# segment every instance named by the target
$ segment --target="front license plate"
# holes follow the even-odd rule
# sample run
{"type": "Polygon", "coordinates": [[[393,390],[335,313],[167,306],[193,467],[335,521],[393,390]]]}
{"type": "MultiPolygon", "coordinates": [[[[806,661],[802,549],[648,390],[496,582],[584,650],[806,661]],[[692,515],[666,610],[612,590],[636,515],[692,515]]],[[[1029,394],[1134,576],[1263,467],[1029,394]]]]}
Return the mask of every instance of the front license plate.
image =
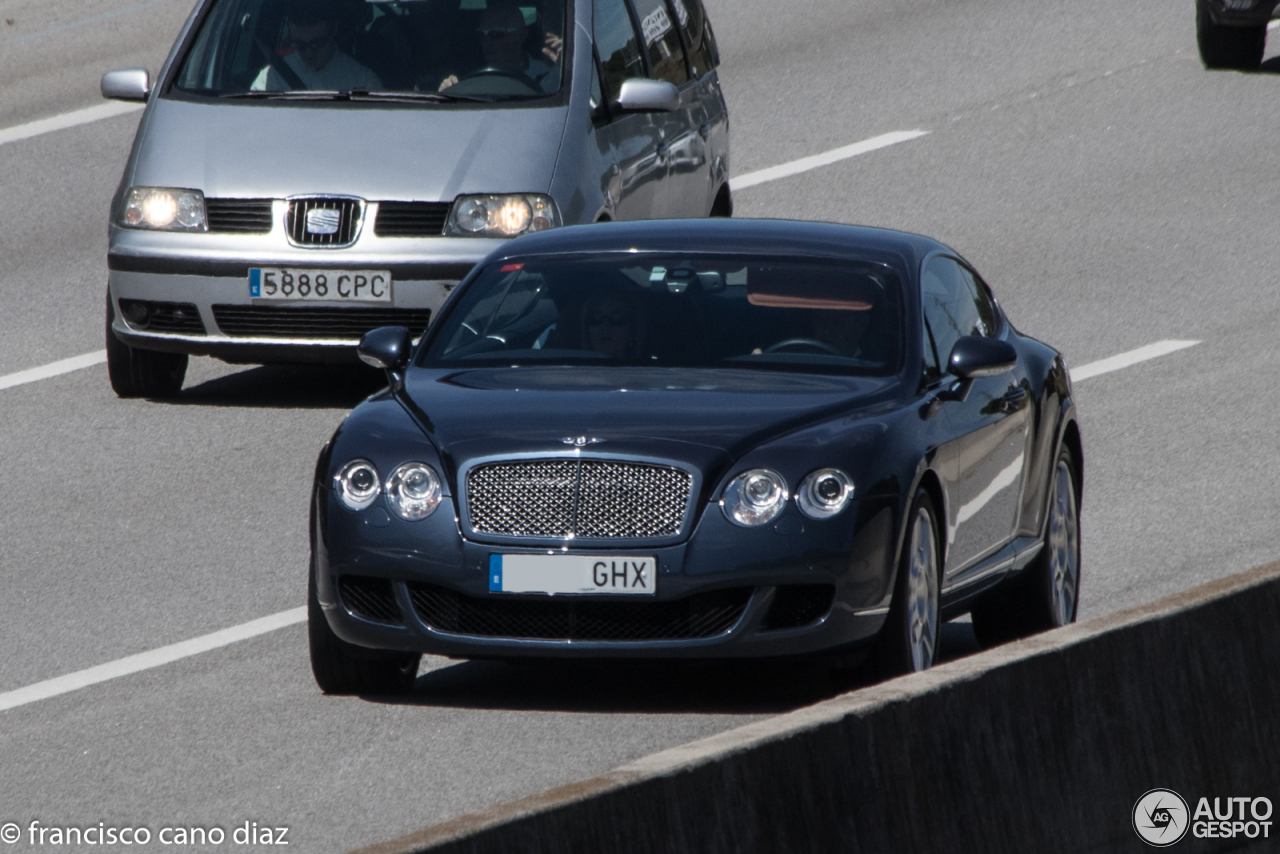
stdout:
{"type": "Polygon", "coordinates": [[[490,555],[489,588],[491,592],[569,594],[595,593],[649,595],[656,594],[656,562],[655,557],[562,555],[490,555]]]}
{"type": "Polygon", "coordinates": [[[254,300],[285,301],[321,301],[391,303],[392,299],[392,280],[389,270],[336,270],[285,268],[252,268],[249,272],[249,297],[254,300]]]}

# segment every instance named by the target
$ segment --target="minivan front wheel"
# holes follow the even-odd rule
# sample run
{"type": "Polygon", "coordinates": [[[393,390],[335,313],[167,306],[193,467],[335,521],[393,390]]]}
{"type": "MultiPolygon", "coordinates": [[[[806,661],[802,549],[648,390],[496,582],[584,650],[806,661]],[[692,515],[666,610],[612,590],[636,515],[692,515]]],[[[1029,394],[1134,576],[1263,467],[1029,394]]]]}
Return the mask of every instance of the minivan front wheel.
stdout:
{"type": "Polygon", "coordinates": [[[125,398],[167,398],[175,396],[181,391],[188,363],[187,354],[152,351],[130,347],[118,338],[113,331],[114,308],[108,292],[106,310],[105,338],[108,372],[111,384],[118,397],[125,398]]]}

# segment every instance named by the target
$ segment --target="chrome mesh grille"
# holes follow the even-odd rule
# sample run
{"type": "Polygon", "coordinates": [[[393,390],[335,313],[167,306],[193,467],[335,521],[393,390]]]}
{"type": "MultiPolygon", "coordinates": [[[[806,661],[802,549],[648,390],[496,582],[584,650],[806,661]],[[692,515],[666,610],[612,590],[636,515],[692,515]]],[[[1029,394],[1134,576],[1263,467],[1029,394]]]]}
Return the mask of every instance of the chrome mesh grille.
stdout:
{"type": "Polygon", "coordinates": [[[678,535],[688,506],[693,483],[692,475],[673,467],[639,463],[592,460],[547,460],[498,463],[479,466],[469,471],[466,484],[470,525],[475,532],[511,536],[617,539],[670,537],[678,535]]]}
{"type": "Polygon", "coordinates": [[[474,531],[517,536],[566,537],[572,533],[574,494],[576,490],[578,461],[546,461],[492,464],[471,469],[467,477],[468,503],[471,525],[474,531]]]}
{"type": "Polygon", "coordinates": [[[358,236],[364,212],[364,202],[356,199],[336,198],[310,198],[289,200],[286,221],[289,239],[296,245],[330,248],[337,248],[352,244],[358,236]]]}

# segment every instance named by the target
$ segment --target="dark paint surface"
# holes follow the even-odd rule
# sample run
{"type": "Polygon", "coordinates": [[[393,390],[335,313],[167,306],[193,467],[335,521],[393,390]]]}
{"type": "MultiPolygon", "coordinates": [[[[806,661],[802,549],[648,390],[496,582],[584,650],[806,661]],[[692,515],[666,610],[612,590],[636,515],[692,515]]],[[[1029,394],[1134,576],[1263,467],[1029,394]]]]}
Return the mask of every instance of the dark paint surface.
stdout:
{"type": "Polygon", "coordinates": [[[408,368],[403,395],[382,392],[354,410],[319,459],[314,510],[319,595],[333,628],[344,638],[367,646],[465,655],[752,656],[805,654],[856,645],[874,637],[889,605],[908,505],[919,487],[932,491],[943,523],[943,615],[953,617],[977,594],[1022,569],[1042,535],[1049,465],[1075,417],[1065,366],[1056,351],[1020,333],[1004,318],[997,335],[1019,355],[1012,371],[976,379],[963,401],[946,393],[957,378],[924,384],[919,269],[930,254],[953,251],[925,237],[884,230],[809,223],[716,220],[604,225],[544,232],[504,244],[486,263],[537,256],[643,250],[877,260],[899,272],[907,318],[905,364],[897,376],[877,378],[740,370],[576,366],[457,369],[408,368]],[[431,631],[406,608],[406,627],[379,626],[351,615],[337,604],[336,577],[354,574],[437,584],[474,597],[494,596],[487,589],[487,557],[493,553],[544,552],[551,546],[584,553],[636,551],[625,543],[515,542],[464,534],[456,477],[473,461],[514,456],[659,459],[699,473],[700,491],[684,534],[642,550],[658,559],[658,600],[728,587],[754,587],[751,601],[738,623],[724,635],[696,641],[566,642],[463,637],[431,631]],[[793,500],[776,520],[754,529],[731,524],[716,503],[726,482],[749,468],[777,470],[793,491],[806,474],[824,466],[844,469],[856,484],[855,500],[840,515],[822,521],[803,517],[793,500]],[[337,470],[354,457],[368,458],[384,473],[409,459],[429,463],[442,474],[448,498],[435,514],[422,522],[366,521],[373,509],[353,513],[339,503],[329,487],[337,470]],[[837,599],[826,617],[804,628],[763,632],[761,622],[778,584],[833,583],[837,599]],[[579,437],[601,440],[577,449],[563,441],[579,437]]]}

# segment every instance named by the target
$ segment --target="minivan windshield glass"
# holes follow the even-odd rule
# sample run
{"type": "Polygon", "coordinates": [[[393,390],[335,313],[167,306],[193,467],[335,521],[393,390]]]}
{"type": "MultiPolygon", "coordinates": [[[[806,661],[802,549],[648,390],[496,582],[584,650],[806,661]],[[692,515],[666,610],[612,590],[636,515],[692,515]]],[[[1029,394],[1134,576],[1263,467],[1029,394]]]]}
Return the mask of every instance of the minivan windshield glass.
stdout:
{"type": "Polygon", "coordinates": [[[898,372],[902,357],[903,326],[899,279],[889,268],[874,262],[710,257],[628,254],[589,257],[520,259],[492,264],[471,281],[436,330],[420,363],[427,367],[603,364],[700,367],[884,376],[898,372]]]}
{"type": "Polygon", "coordinates": [[[215,0],[181,66],[174,85],[180,93],[224,98],[425,102],[511,101],[537,99],[560,91],[565,49],[565,0],[306,0],[215,0]]]}

